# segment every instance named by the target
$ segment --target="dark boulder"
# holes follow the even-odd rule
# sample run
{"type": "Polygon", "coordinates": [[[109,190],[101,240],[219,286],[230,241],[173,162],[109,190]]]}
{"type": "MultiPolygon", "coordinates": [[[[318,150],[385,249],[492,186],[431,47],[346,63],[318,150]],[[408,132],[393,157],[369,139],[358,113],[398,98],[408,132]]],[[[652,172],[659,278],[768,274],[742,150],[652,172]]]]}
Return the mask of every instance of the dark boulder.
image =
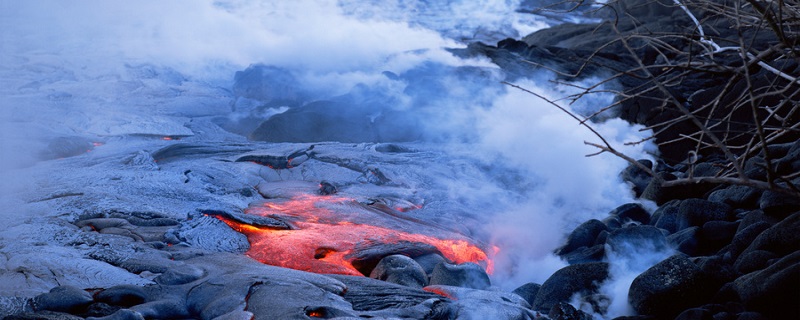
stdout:
{"type": "Polygon", "coordinates": [[[565,255],[579,248],[592,246],[594,244],[597,237],[602,231],[607,231],[608,229],[604,223],[596,219],[592,219],[583,223],[574,229],[572,233],[568,236],[566,244],[558,250],[558,255],[565,255]]]}
{"type": "Polygon", "coordinates": [[[681,230],[668,236],[667,239],[672,246],[677,250],[689,256],[696,256],[699,250],[700,242],[699,244],[698,235],[700,231],[700,227],[695,226],[681,230]]]}
{"type": "Polygon", "coordinates": [[[147,294],[141,286],[129,285],[119,285],[117,286],[111,287],[100,292],[95,295],[95,300],[99,302],[103,302],[108,304],[117,306],[128,307],[146,302],[147,294]]]}
{"type": "Polygon", "coordinates": [[[575,293],[589,293],[597,291],[600,284],[608,278],[609,274],[607,262],[593,262],[567,266],[557,271],[542,284],[532,305],[534,310],[547,312],[560,302],[569,302],[572,297],[575,293]]]}
{"type": "Polygon", "coordinates": [[[679,254],[666,259],[650,268],[635,278],[632,283],[629,292],[628,299],[635,311],[640,314],[651,315],[661,318],[673,318],[681,312],[689,308],[701,305],[709,299],[719,288],[702,270],[685,256],[679,254]]]}
{"type": "MultiPolygon", "coordinates": [[[[653,178],[645,171],[638,166],[633,164],[631,164],[623,170],[620,175],[623,181],[627,182],[631,185],[636,197],[641,196],[645,189],[653,178]]],[[[637,162],[648,168],[652,168],[653,164],[651,160],[642,159],[637,162]]]]}
{"type": "Polygon", "coordinates": [[[740,277],[733,282],[735,290],[741,300],[749,310],[754,310],[762,313],[773,319],[800,319],[800,307],[797,303],[798,283],[800,283],[800,250],[782,258],[761,271],[753,272],[740,277]]]}
{"type": "Polygon", "coordinates": [[[527,283],[513,290],[512,293],[516,294],[523,298],[529,305],[533,305],[534,300],[538,292],[542,285],[535,283],[527,283]]]}
{"type": "MultiPolygon", "coordinates": [[[[759,204],[759,208],[766,214],[781,219],[785,217],[790,213],[800,210],[800,197],[788,195],[774,191],[767,190],[763,192],[758,202],[759,204]]],[[[785,187],[785,184],[781,185],[785,187]]]]}
{"type": "Polygon", "coordinates": [[[568,253],[569,254],[560,255],[562,259],[566,260],[570,264],[575,264],[591,262],[596,262],[604,260],[605,255],[605,248],[604,244],[596,244],[590,247],[581,247],[568,253]]]}
{"type": "Polygon", "coordinates": [[[458,264],[453,264],[442,262],[437,265],[430,274],[430,285],[445,285],[485,290],[491,286],[490,280],[484,269],[479,265],[470,262],[458,264]]]}
{"type": "Polygon", "coordinates": [[[592,316],[582,311],[576,309],[571,305],[565,302],[560,302],[553,306],[548,313],[548,317],[553,320],[589,320],[593,319],[592,316]]]}
{"type": "Polygon", "coordinates": [[[764,250],[748,250],[739,256],[734,265],[736,271],[743,274],[763,269],[769,265],[771,261],[780,257],[776,254],[772,252],[764,250]]]}
{"type": "Polygon", "coordinates": [[[735,235],[739,225],[739,222],[733,221],[710,221],[702,225],[701,232],[702,247],[700,253],[703,254],[712,254],[718,252],[723,247],[730,243],[735,235]]]}
{"type": "Polygon", "coordinates": [[[747,227],[736,232],[728,248],[731,255],[731,259],[735,260],[761,233],[771,227],[770,223],[762,222],[759,222],[752,224],[747,227]]]}
{"type": "Polygon", "coordinates": [[[371,272],[370,277],[376,279],[401,285],[417,288],[421,288],[427,286],[428,282],[427,276],[424,269],[414,260],[406,256],[400,255],[391,255],[382,259],[371,272]]]}
{"type": "Polygon", "coordinates": [[[725,203],[734,207],[739,208],[753,209],[758,207],[758,201],[763,191],[759,189],[747,186],[735,185],[711,192],[707,199],[710,201],[725,203]]]}
{"type": "Polygon", "coordinates": [[[800,232],[796,231],[800,229],[800,212],[796,212],[777,224],[760,233],[753,241],[743,253],[754,250],[764,250],[772,252],[782,256],[792,252],[800,250],[800,232]]]}
{"type": "Polygon", "coordinates": [[[58,312],[63,312],[76,314],[85,311],[88,306],[93,302],[93,298],[87,291],[71,286],[59,286],[51,289],[49,292],[38,295],[32,300],[32,304],[35,310],[40,311],[44,310],[58,312]]]}
{"type": "Polygon", "coordinates": [[[703,226],[706,222],[713,221],[727,221],[731,219],[732,208],[727,204],[700,199],[686,199],[681,201],[678,211],[678,230],[694,226],[703,226]]]}
{"type": "Polygon", "coordinates": [[[637,203],[629,203],[618,207],[611,211],[609,214],[613,216],[617,216],[621,222],[634,222],[642,224],[649,224],[651,218],[649,213],[643,208],[641,204],[637,203]]]}
{"type": "Polygon", "coordinates": [[[437,253],[429,253],[431,254],[426,254],[418,256],[413,258],[423,269],[426,275],[430,275],[435,267],[440,263],[446,262],[445,258],[441,255],[437,253]]]}

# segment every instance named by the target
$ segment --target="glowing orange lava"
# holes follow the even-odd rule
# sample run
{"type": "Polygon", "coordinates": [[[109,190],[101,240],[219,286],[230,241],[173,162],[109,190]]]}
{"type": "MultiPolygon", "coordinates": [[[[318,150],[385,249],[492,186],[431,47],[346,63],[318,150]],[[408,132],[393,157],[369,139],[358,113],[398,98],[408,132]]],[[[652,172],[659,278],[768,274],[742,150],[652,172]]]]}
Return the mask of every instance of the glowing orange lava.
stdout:
{"type": "Polygon", "coordinates": [[[357,202],[348,198],[333,196],[300,195],[282,202],[265,202],[261,206],[249,208],[246,213],[252,215],[271,216],[292,224],[293,230],[280,230],[256,227],[221,217],[217,217],[236,230],[246,235],[252,246],[246,255],[266,264],[319,273],[362,275],[353,265],[357,251],[377,244],[416,243],[431,245],[440,251],[444,257],[456,263],[474,262],[485,267],[490,274],[493,270],[493,264],[489,255],[465,236],[421,221],[404,217],[402,213],[378,209],[357,202]]]}

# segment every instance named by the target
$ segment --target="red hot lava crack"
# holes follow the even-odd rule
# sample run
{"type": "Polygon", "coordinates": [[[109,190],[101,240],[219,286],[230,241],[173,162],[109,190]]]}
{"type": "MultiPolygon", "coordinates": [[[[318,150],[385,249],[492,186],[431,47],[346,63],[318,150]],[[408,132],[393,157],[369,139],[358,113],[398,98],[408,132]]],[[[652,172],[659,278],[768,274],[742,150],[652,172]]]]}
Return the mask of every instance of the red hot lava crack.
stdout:
{"type": "MultiPolygon", "coordinates": [[[[422,225],[415,219],[404,219],[399,215],[391,215],[359,203],[349,198],[333,196],[300,195],[281,202],[267,202],[247,209],[246,214],[277,217],[292,224],[294,228],[290,230],[280,230],[258,227],[239,222],[223,217],[217,217],[235,230],[246,235],[251,245],[247,255],[265,264],[318,273],[362,275],[353,265],[354,251],[366,244],[393,244],[403,242],[427,244],[434,247],[446,258],[455,263],[474,262],[486,268],[490,274],[493,270],[493,263],[489,254],[467,237],[454,232],[428,225],[422,225]],[[407,230],[422,230],[413,233],[407,230]]],[[[494,247],[491,253],[495,254],[498,248],[494,247]]]]}

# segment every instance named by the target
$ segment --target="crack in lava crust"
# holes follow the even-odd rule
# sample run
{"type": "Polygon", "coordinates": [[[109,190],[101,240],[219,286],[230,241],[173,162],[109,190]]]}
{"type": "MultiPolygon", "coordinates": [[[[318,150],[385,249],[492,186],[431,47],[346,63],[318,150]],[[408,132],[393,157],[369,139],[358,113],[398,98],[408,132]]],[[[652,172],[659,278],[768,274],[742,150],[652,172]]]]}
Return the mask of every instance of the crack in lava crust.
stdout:
{"type": "MultiPolygon", "coordinates": [[[[407,243],[433,247],[446,258],[455,263],[474,262],[484,267],[490,273],[494,270],[491,256],[466,236],[411,218],[404,218],[402,213],[393,211],[389,208],[378,208],[360,203],[352,199],[338,196],[321,196],[304,194],[284,201],[271,201],[246,209],[247,214],[273,217],[291,223],[293,230],[279,230],[252,226],[223,217],[216,216],[235,230],[246,235],[251,245],[247,255],[265,264],[324,274],[365,275],[353,265],[358,253],[378,245],[407,243]]],[[[492,247],[491,253],[496,254],[498,248],[492,247]]],[[[403,252],[388,252],[392,254],[403,252]]]]}

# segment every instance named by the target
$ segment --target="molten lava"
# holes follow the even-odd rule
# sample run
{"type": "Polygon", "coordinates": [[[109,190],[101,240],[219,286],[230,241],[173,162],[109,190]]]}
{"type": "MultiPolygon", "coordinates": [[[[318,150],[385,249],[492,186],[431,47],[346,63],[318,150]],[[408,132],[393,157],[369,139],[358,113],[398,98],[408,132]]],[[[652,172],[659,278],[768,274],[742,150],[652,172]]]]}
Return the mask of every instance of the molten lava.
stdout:
{"type": "Polygon", "coordinates": [[[348,198],[332,196],[300,195],[282,202],[266,202],[259,206],[249,208],[246,213],[252,215],[270,216],[287,222],[293,226],[292,230],[279,230],[252,226],[222,217],[217,217],[236,230],[246,235],[252,245],[247,255],[266,264],[319,273],[363,275],[353,264],[359,251],[382,244],[413,243],[435,247],[443,256],[455,263],[474,262],[485,267],[490,274],[494,266],[488,254],[463,235],[414,219],[409,219],[397,212],[392,213],[389,208],[376,208],[362,204],[348,198]]]}

